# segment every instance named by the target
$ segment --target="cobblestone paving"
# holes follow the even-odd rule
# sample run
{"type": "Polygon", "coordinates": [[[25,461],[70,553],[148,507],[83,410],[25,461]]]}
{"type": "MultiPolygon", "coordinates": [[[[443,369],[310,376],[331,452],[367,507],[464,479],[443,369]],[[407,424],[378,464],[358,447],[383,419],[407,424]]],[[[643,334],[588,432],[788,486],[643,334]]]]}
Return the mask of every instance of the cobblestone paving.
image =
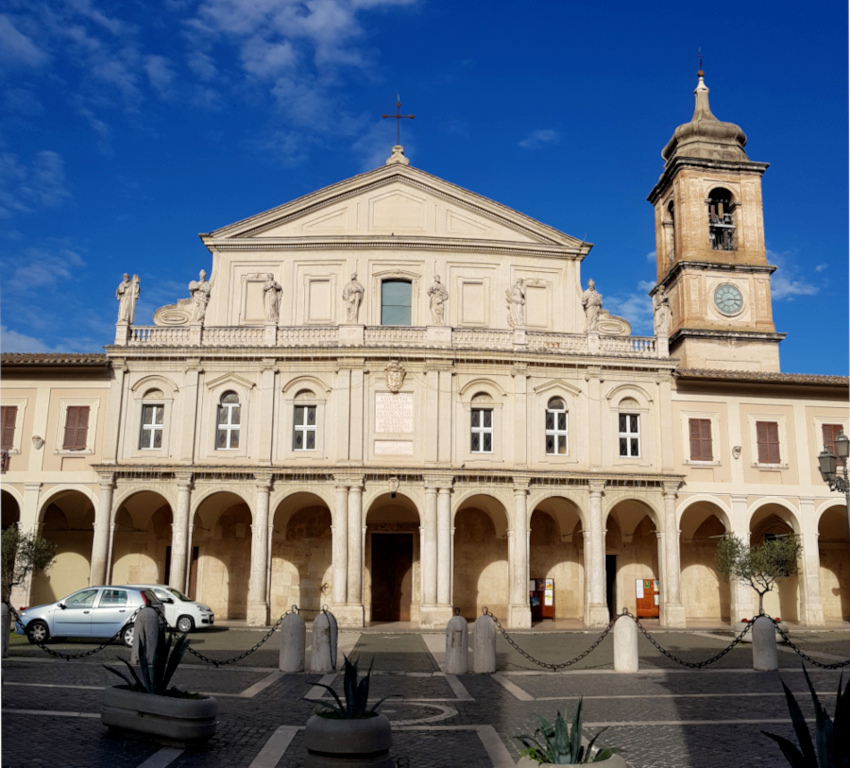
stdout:
{"type": "MultiPolygon", "coordinates": [[[[641,672],[630,676],[613,674],[613,648],[610,638],[572,670],[555,674],[539,670],[498,638],[498,666],[505,676],[465,675],[457,679],[471,698],[457,699],[458,685],[441,673],[418,633],[399,634],[361,634],[353,650],[364,669],[374,657],[373,696],[399,695],[381,705],[394,726],[394,757],[407,759],[411,768],[493,765],[476,727],[492,725],[509,757],[518,758],[517,734],[534,732],[537,712],[551,719],[557,709],[570,711],[579,695],[585,696],[585,720],[591,733],[610,724],[601,741],[606,745],[624,747],[631,768],[704,768],[784,765],[777,747],[759,733],[762,729],[793,737],[778,674],[800,695],[804,715],[813,716],[798,657],[789,651],[780,652],[781,673],[754,673],[750,646],[735,648],[720,663],[702,671],[685,670],[664,657],[641,636],[640,640],[641,672]]],[[[15,642],[3,663],[2,764],[70,768],[136,768],[160,750],[156,745],[113,737],[99,721],[101,687],[119,682],[102,665],[130,655],[126,649],[115,645],[89,659],[67,662],[50,658],[37,648],[15,642]]],[[[219,699],[219,727],[207,750],[182,753],[168,765],[177,768],[249,768],[280,725],[301,728],[318,705],[304,698],[322,675],[281,675],[249,699],[230,694],[219,699]]],[[[279,638],[274,635],[267,645],[238,664],[216,669],[188,656],[175,681],[187,689],[237,694],[268,678],[277,668],[279,638]]],[[[580,632],[516,634],[521,647],[550,661],[563,661],[586,649],[598,635],[580,632]]],[[[674,654],[694,660],[710,657],[730,642],[731,636],[661,631],[652,636],[674,654]]],[[[192,643],[205,654],[225,659],[249,649],[263,634],[245,629],[193,634],[192,643]]],[[[850,632],[801,633],[796,639],[806,652],[850,656],[850,632]]],[[[811,678],[831,711],[840,672],[810,669],[811,678]]],[[[276,765],[288,768],[302,765],[303,731],[299,729],[276,765]]],[[[50,647],[77,652],[93,647],[82,643],[61,643],[50,647]]]]}

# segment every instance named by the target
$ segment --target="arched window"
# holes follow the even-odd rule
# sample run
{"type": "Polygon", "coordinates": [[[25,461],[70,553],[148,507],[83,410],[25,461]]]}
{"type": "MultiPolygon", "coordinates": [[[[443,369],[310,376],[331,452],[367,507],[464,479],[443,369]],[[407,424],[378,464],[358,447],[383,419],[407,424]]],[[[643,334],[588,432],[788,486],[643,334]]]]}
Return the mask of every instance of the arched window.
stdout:
{"type": "Polygon", "coordinates": [[[731,251],[736,250],[734,204],[731,192],[723,188],[713,188],[709,194],[708,202],[709,236],[712,249],[717,250],[731,251]]]}
{"type": "Polygon", "coordinates": [[[239,448],[241,416],[241,408],[238,396],[235,392],[229,391],[222,395],[218,409],[216,440],[216,450],[230,450],[239,448]]]}
{"type": "Polygon", "coordinates": [[[381,285],[381,325],[411,326],[411,282],[407,280],[384,280],[381,285]]]}
{"type": "Polygon", "coordinates": [[[147,450],[157,450],[162,448],[164,417],[164,396],[162,391],[158,389],[151,389],[146,392],[143,397],[140,439],[140,449],[147,450]]]}
{"type": "Polygon", "coordinates": [[[478,393],[472,398],[471,419],[471,432],[470,453],[493,453],[493,407],[482,407],[493,403],[490,395],[486,393],[478,393]]]}
{"type": "Polygon", "coordinates": [[[296,395],[295,400],[293,426],[293,451],[316,451],[317,423],[317,405],[307,405],[306,402],[315,400],[314,392],[307,390],[301,390],[296,395]],[[302,404],[297,403],[302,400],[302,404]]]}
{"type": "Polygon", "coordinates": [[[675,260],[675,205],[673,200],[670,200],[667,206],[667,216],[663,223],[665,232],[666,248],[666,257],[668,265],[675,260]]]}
{"type": "Polygon", "coordinates": [[[619,404],[618,424],[619,430],[619,457],[640,457],[640,415],[629,411],[639,408],[638,402],[634,399],[629,397],[623,399],[619,404]]]}
{"type": "Polygon", "coordinates": [[[545,419],[545,442],[547,455],[568,455],[568,421],[565,401],[559,397],[554,397],[548,401],[545,419]]]}

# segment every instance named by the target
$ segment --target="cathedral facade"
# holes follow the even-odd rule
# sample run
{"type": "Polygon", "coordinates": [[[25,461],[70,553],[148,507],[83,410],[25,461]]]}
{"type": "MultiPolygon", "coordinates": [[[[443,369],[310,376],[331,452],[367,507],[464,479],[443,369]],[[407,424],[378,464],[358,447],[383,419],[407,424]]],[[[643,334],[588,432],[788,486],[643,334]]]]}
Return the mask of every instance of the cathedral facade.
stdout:
{"type": "Polygon", "coordinates": [[[103,355],[3,354],[3,526],[17,524],[57,542],[58,562],[14,595],[15,605],[50,601],[91,583],[167,583],[212,606],[218,618],[265,626],[296,604],[308,618],[328,605],[344,627],[394,620],[441,628],[457,608],[471,620],[486,606],[509,627],[521,628],[546,617],[602,627],[623,606],[672,628],[751,617],[757,604],[753,590],[719,580],[713,568],[717,540],[730,533],[755,544],[775,535],[796,535],[803,545],[799,573],[767,597],[771,615],[810,626],[850,619],[850,552],[846,505],[819,478],[816,455],[848,427],[848,378],[781,373],[765,247],[760,187],[767,164],[748,160],[742,129],[713,117],[701,72],[693,120],[678,127],[663,153],[663,173],[648,197],[655,210],[657,265],[654,336],[636,337],[625,319],[609,314],[593,280],[582,282],[581,267],[592,246],[490,200],[413,167],[397,145],[384,166],[202,236],[213,266],[189,284],[189,296],[156,311],[153,327],[134,324],[139,278],[127,274],[118,287],[116,336],[103,355]]]}

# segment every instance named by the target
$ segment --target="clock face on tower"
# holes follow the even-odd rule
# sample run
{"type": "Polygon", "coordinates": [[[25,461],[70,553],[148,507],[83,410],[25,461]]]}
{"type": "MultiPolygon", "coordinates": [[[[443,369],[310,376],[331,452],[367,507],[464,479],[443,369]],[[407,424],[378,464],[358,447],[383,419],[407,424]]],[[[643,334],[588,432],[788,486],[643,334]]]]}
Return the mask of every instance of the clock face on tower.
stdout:
{"type": "Polygon", "coordinates": [[[738,288],[731,284],[726,283],[719,286],[715,289],[714,296],[714,302],[716,307],[725,315],[731,316],[737,314],[741,309],[743,305],[743,297],[738,288]]]}

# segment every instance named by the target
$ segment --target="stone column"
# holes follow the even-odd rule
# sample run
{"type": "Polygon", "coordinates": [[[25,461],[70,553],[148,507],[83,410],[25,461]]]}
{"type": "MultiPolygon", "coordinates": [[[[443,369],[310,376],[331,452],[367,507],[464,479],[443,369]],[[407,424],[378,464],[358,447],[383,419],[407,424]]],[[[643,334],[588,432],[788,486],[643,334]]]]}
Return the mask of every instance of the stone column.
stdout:
{"type": "Polygon", "coordinates": [[[250,574],[247,619],[249,626],[263,626],[268,623],[269,609],[268,595],[266,590],[267,574],[269,506],[271,475],[257,474],[256,500],[252,530],[250,574]]]}
{"type": "Polygon", "coordinates": [[[448,609],[451,616],[452,596],[452,553],[453,547],[451,517],[451,487],[440,487],[438,493],[437,522],[437,550],[438,554],[437,571],[437,604],[448,609]]]}
{"type": "MultiPolygon", "coordinates": [[[[19,525],[21,530],[31,532],[36,535],[40,534],[39,507],[42,482],[24,483],[23,505],[20,511],[20,520],[19,525]]],[[[14,589],[11,598],[13,605],[33,605],[32,588],[33,576],[31,572],[22,584],[14,589]]]]}
{"type": "Polygon", "coordinates": [[[101,585],[106,583],[109,557],[110,530],[112,515],[114,476],[111,472],[100,476],[100,499],[95,516],[90,575],[89,584],[94,585],[101,585]]]}
{"type": "Polygon", "coordinates": [[[422,523],[421,576],[422,614],[425,620],[424,614],[437,603],[437,573],[438,553],[437,532],[438,528],[437,517],[437,507],[438,489],[433,486],[425,486],[425,502],[422,523]]]}
{"type": "Polygon", "coordinates": [[[348,487],[343,484],[338,484],[335,490],[335,504],[332,533],[333,551],[333,591],[332,598],[335,612],[345,605],[347,600],[348,541],[348,487]]]}
{"type": "MultiPolygon", "coordinates": [[[[756,594],[751,587],[740,582],[733,578],[729,581],[730,591],[730,603],[731,621],[733,625],[745,618],[750,619],[757,611],[757,605],[756,594]]],[[[732,529],[731,534],[736,536],[748,546],[750,542],[749,520],[747,518],[747,496],[742,494],[731,495],[732,517],[731,523],[732,529]]]]}
{"type": "Polygon", "coordinates": [[[685,610],[681,599],[680,576],[681,569],[680,556],[680,532],[676,513],[677,483],[665,483],[663,492],[664,510],[664,533],[665,567],[661,586],[664,598],[664,612],[663,625],[670,627],[686,627],[685,610]]]}
{"type": "Polygon", "coordinates": [[[347,596],[349,619],[356,621],[359,617],[359,626],[363,626],[364,616],[362,587],[363,571],[363,532],[362,509],[362,479],[359,480],[349,488],[348,499],[348,567],[347,596]]]}
{"type": "Polygon", "coordinates": [[[602,498],[604,481],[591,481],[589,493],[588,525],[589,529],[589,546],[585,546],[585,577],[589,584],[588,592],[590,600],[585,609],[585,625],[590,626],[606,626],[609,622],[609,614],[605,591],[605,536],[602,518],[602,498]]]}
{"type": "Polygon", "coordinates": [[[510,560],[511,569],[510,596],[510,603],[508,613],[508,626],[512,628],[531,628],[531,614],[528,602],[528,580],[529,576],[528,547],[528,529],[527,506],[528,482],[516,483],[513,489],[514,499],[513,542],[510,560]]]}
{"type": "Polygon", "coordinates": [[[798,580],[798,586],[801,602],[801,614],[800,619],[803,624],[811,626],[822,626],[824,622],[819,576],[820,564],[818,538],[819,532],[815,516],[814,499],[809,497],[801,497],[800,502],[800,512],[802,552],[798,580]]]}
{"type": "Polygon", "coordinates": [[[177,502],[172,529],[172,538],[170,572],[167,576],[169,585],[182,592],[186,591],[187,586],[185,582],[188,549],[189,545],[188,530],[192,477],[191,473],[177,472],[177,502]]]}

